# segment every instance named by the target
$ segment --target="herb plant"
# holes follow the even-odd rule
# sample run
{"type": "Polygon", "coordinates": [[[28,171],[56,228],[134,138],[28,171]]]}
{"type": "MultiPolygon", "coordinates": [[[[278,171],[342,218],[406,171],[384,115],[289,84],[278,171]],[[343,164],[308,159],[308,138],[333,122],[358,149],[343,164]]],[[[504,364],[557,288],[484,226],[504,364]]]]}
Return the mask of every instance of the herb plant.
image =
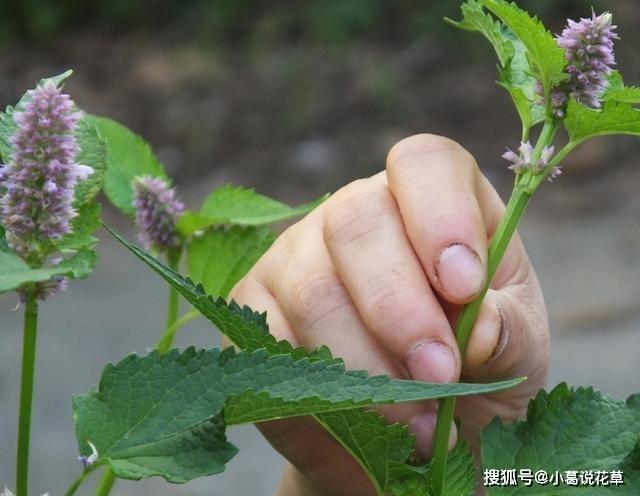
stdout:
{"type": "MultiPolygon", "coordinates": [[[[111,232],[130,251],[169,284],[166,324],[154,351],[145,356],[131,355],[114,365],[107,365],[97,388],[74,398],[73,405],[81,471],[65,494],[74,494],[91,471],[104,470],[95,494],[109,495],[117,478],[135,480],[158,475],[175,484],[222,472],[237,450],[226,438],[227,426],[310,414],[360,463],[380,496],[473,495],[479,472],[465,440],[447,453],[456,396],[490,393],[518,385],[524,378],[491,384],[430,384],[350,371],[326,348],[307,350],[276,339],[270,334],[265,315],[224,299],[275,239],[272,223],[307,214],[326,198],[293,208],[247,189],[230,185],[214,190],[197,212],[187,210],[149,145],[117,122],[81,112],[61,87],[71,71],[41,82],[0,116],[0,153],[5,164],[0,171],[0,292],[17,291],[25,316],[16,482],[17,496],[27,496],[31,414],[39,302],[65,289],[69,280],[88,276],[93,267],[100,209],[95,197],[100,191],[137,226],[145,251],[111,232]],[[440,398],[433,460],[418,460],[414,454],[414,438],[403,425],[388,425],[372,406],[440,398]],[[176,334],[183,325],[197,317],[205,317],[236,346],[228,349],[171,349],[176,334]],[[180,313],[180,296],[190,304],[190,310],[180,313]]],[[[538,186],[560,175],[562,162],[573,149],[590,138],[611,134],[640,135],[640,88],[627,86],[614,68],[616,31],[609,13],[572,21],[556,39],[537,19],[505,0],[469,0],[462,4],[462,21],[448,21],[462,29],[483,34],[495,48],[499,61],[499,84],[510,93],[523,126],[517,153],[508,149],[504,156],[515,174],[514,190],[489,248],[488,277],[480,297],[465,306],[455,327],[459,349],[464,353],[484,295],[527,206],[538,186]]],[[[497,418],[481,434],[481,462],[488,494],[565,494],[573,489],[550,484],[495,488],[490,482],[499,470],[525,469],[550,473],[593,470],[624,474],[624,485],[573,488],[577,494],[637,494],[640,490],[640,394],[618,402],[589,388],[574,388],[561,384],[549,392],[541,391],[530,403],[526,418],[504,426],[497,418]]]]}

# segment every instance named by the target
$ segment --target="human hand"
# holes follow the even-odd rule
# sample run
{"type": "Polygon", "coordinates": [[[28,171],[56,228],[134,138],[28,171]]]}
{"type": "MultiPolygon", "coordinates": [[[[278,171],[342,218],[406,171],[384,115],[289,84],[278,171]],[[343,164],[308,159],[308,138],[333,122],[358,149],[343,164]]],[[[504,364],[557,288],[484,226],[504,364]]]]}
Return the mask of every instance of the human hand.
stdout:
{"type": "MultiPolygon", "coordinates": [[[[504,205],[469,153],[450,139],[429,135],[418,135],[403,140],[390,150],[385,172],[347,185],[305,218],[285,231],[230,295],[236,300],[266,314],[273,335],[311,349],[325,344],[352,369],[366,369],[373,375],[383,374],[429,382],[480,382],[527,376],[525,383],[506,392],[458,399],[456,414],[462,421],[463,434],[473,442],[479,430],[497,415],[507,421],[522,415],[530,398],[544,385],[548,368],[549,336],[546,311],[539,284],[518,235],[514,237],[486,295],[465,355],[461,358],[452,329],[462,304],[472,301],[482,289],[486,275],[487,245],[504,211],[504,205]]],[[[364,495],[373,490],[357,462],[314,421],[307,417],[259,424],[261,432],[294,466],[288,468],[280,491],[288,496],[301,494],[364,495]]],[[[380,408],[390,422],[405,422],[417,437],[416,450],[425,457],[430,453],[438,403],[424,402],[380,408]]],[[[456,442],[454,425],[451,443],[456,442]]]]}

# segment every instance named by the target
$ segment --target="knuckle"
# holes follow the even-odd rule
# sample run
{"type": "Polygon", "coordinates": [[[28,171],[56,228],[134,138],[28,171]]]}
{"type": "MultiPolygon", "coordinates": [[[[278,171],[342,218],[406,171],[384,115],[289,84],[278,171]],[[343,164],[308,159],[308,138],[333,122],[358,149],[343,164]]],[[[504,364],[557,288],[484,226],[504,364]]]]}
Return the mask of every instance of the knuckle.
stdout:
{"type": "Polygon", "coordinates": [[[374,292],[368,300],[364,318],[369,328],[378,333],[386,334],[396,332],[405,336],[410,340],[417,335],[423,334],[429,327],[429,319],[425,312],[423,303],[415,291],[408,288],[387,287],[374,292]]]}
{"type": "Polygon", "coordinates": [[[292,284],[290,303],[290,308],[300,326],[299,330],[303,332],[327,315],[348,304],[350,300],[347,292],[337,274],[323,272],[302,279],[292,284]]]}
{"type": "Polygon", "coordinates": [[[376,231],[385,225],[396,208],[394,202],[389,193],[383,190],[377,191],[360,191],[352,195],[344,197],[326,216],[324,227],[324,234],[325,240],[329,246],[340,247],[376,231]]]}

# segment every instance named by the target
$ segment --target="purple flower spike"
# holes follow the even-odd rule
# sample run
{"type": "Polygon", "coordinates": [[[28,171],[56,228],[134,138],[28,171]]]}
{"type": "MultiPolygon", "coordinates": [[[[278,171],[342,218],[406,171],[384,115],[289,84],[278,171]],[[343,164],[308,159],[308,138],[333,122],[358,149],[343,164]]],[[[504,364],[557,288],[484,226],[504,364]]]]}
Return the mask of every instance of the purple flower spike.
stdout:
{"type": "MultiPolygon", "coordinates": [[[[583,18],[578,21],[568,20],[568,25],[557,39],[558,45],[564,49],[568,64],[567,70],[569,74],[568,91],[571,96],[584,105],[593,108],[597,108],[601,106],[600,98],[607,85],[607,77],[612,71],[612,67],[615,63],[614,48],[614,40],[619,38],[615,32],[616,26],[612,25],[612,16],[609,12],[596,17],[595,11],[591,18],[583,18]]],[[[564,107],[564,102],[561,103],[559,94],[554,94],[552,104],[554,111],[564,107]]]]}
{"type": "Polygon", "coordinates": [[[175,191],[164,180],[147,176],[135,178],[133,182],[134,199],[133,204],[136,210],[136,224],[139,230],[139,237],[146,249],[154,248],[166,250],[179,246],[181,241],[176,230],[176,222],[184,210],[184,205],[176,198],[175,191]]]}
{"type": "Polygon", "coordinates": [[[94,171],[89,167],[75,163],[78,147],[74,134],[81,114],[75,110],[73,101],[52,83],[46,83],[28,92],[29,101],[20,106],[13,117],[18,128],[11,138],[12,152],[9,163],[0,169],[0,223],[5,227],[8,245],[24,259],[41,256],[41,247],[51,241],[59,239],[71,231],[71,220],[78,214],[72,206],[76,184],[94,171]]]}

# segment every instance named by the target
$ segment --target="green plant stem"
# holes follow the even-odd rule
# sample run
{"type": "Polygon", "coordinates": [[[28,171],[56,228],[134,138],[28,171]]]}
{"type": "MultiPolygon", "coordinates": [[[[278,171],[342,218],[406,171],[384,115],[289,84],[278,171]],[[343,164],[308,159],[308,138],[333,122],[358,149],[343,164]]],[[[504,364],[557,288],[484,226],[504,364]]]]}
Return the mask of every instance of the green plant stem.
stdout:
{"type": "Polygon", "coordinates": [[[71,496],[75,494],[77,490],[83,482],[85,478],[85,477],[93,470],[89,469],[79,475],[72,483],[64,494],[64,496],[71,496]]]}
{"type": "Polygon", "coordinates": [[[115,475],[111,469],[107,467],[103,475],[103,476],[99,482],[95,492],[95,496],[108,496],[115,483],[116,479],[115,475]]]}
{"type": "Polygon", "coordinates": [[[193,320],[201,316],[200,312],[195,309],[184,314],[171,325],[167,327],[157,345],[157,349],[164,353],[169,349],[175,337],[176,332],[182,327],[193,320]],[[167,345],[164,343],[170,343],[167,345]]]}
{"type": "Polygon", "coordinates": [[[38,304],[32,290],[28,295],[25,305],[22,367],[18,438],[16,480],[16,496],[27,496],[28,492],[30,433],[33,397],[36,351],[38,311],[38,304]]]}
{"type": "MultiPolygon", "coordinates": [[[[478,298],[464,307],[456,324],[456,337],[461,354],[465,353],[474,324],[477,318],[480,307],[495,273],[522,216],[531,197],[531,193],[527,189],[516,186],[507,205],[505,213],[499,224],[488,251],[488,262],[486,282],[478,298]]],[[[456,402],[455,398],[445,398],[440,403],[438,411],[433,450],[434,455],[431,467],[431,475],[435,491],[437,495],[445,494],[445,475],[451,425],[453,420],[456,402]]]]}
{"type": "MultiPolygon", "coordinates": [[[[178,328],[175,325],[178,319],[179,307],[179,294],[176,289],[171,286],[169,290],[168,298],[166,323],[164,332],[157,346],[158,351],[163,354],[167,352],[171,347],[175,338],[175,334],[178,328]]],[[[169,266],[172,270],[176,271],[178,268],[181,255],[181,248],[170,251],[167,256],[169,266]]]]}

